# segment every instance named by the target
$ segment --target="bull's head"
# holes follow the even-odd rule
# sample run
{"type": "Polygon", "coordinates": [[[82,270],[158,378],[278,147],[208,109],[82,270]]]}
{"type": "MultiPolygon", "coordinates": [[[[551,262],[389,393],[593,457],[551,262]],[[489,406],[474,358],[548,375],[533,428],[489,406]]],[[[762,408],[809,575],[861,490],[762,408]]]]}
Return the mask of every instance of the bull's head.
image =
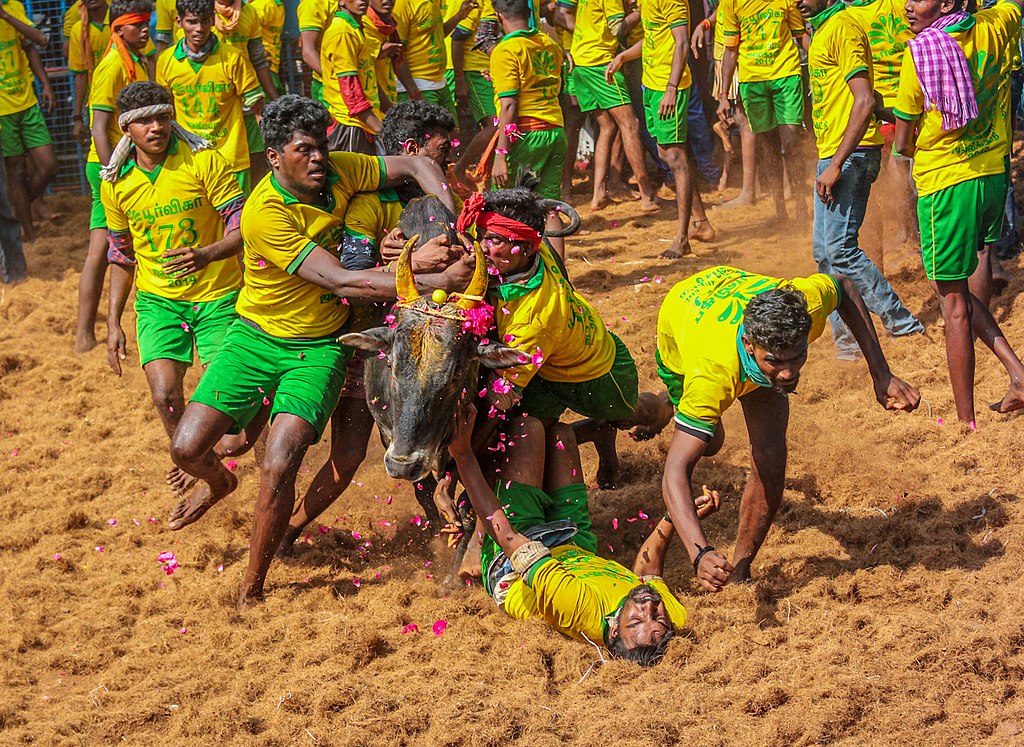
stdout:
{"type": "Polygon", "coordinates": [[[378,354],[365,362],[365,386],[370,410],[388,445],[385,457],[385,468],[392,478],[419,480],[431,471],[439,472],[447,460],[447,451],[456,407],[465,392],[475,392],[480,364],[492,368],[507,368],[523,360],[520,352],[500,344],[483,340],[474,328],[473,315],[481,306],[487,286],[486,260],[479,245],[475,246],[475,270],[469,285],[461,295],[440,303],[417,292],[411,267],[412,239],[406,245],[395,267],[397,292],[400,300],[393,310],[394,319],[389,325],[345,335],[340,340],[346,344],[378,354]]]}

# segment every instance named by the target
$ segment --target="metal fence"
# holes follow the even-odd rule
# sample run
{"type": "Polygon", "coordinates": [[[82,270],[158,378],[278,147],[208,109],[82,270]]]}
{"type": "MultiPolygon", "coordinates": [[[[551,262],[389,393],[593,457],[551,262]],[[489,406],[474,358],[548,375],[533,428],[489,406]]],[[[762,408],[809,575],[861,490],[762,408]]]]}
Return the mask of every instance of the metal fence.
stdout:
{"type": "MultiPolygon", "coordinates": [[[[66,191],[89,195],[89,189],[84,170],[88,150],[72,137],[73,87],[73,76],[69,71],[62,52],[63,18],[69,5],[63,0],[26,0],[27,15],[47,36],[50,44],[40,53],[57,102],[53,112],[43,112],[47,127],[53,141],[60,170],[50,186],[51,191],[66,191]]],[[[298,47],[298,33],[296,17],[297,0],[285,0],[286,22],[283,34],[282,57],[279,75],[288,92],[308,95],[310,74],[302,62],[298,47]]]]}

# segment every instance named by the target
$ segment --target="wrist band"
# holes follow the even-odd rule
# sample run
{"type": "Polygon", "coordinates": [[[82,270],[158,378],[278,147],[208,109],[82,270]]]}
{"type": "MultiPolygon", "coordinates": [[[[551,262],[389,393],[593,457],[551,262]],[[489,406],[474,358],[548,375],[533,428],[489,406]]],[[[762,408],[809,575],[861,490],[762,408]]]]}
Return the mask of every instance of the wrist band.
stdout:
{"type": "Polygon", "coordinates": [[[521,575],[525,575],[534,563],[546,557],[551,555],[551,551],[542,542],[534,540],[526,543],[521,546],[514,551],[509,558],[512,568],[521,575]]]}
{"type": "Polygon", "coordinates": [[[667,511],[663,516],[663,520],[671,524],[672,524],[672,520],[670,515],[667,511]]]}
{"type": "Polygon", "coordinates": [[[702,547],[695,544],[699,551],[693,562],[694,572],[697,573],[700,562],[704,555],[715,550],[713,546],[709,545],[702,547]]]}
{"type": "Polygon", "coordinates": [[[701,24],[704,29],[708,29],[711,27],[711,23],[709,19],[705,18],[701,23],[701,24]]]}
{"type": "Polygon", "coordinates": [[[506,148],[495,148],[495,153],[499,155],[508,155],[510,149],[506,148]]]}

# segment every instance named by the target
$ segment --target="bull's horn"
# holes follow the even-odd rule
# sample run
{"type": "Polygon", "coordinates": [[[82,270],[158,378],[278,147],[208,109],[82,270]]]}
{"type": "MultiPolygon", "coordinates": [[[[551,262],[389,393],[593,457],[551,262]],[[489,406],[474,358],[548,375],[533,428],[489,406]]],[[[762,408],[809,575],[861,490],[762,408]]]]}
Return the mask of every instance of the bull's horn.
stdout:
{"type": "Polygon", "coordinates": [[[479,242],[474,242],[475,269],[468,286],[456,303],[459,308],[466,310],[472,309],[482,300],[488,286],[487,267],[487,261],[479,242]]]}
{"type": "Polygon", "coordinates": [[[560,228],[556,229],[545,229],[545,237],[564,237],[574,234],[579,228],[581,224],[581,220],[579,214],[572,206],[565,202],[558,200],[546,199],[542,201],[542,206],[545,210],[554,211],[568,218],[568,224],[562,224],[560,228]]]}
{"type": "Polygon", "coordinates": [[[419,238],[418,234],[410,238],[406,243],[396,263],[395,273],[396,289],[397,295],[400,300],[407,303],[416,300],[419,296],[413,275],[411,257],[415,245],[419,238]]]}

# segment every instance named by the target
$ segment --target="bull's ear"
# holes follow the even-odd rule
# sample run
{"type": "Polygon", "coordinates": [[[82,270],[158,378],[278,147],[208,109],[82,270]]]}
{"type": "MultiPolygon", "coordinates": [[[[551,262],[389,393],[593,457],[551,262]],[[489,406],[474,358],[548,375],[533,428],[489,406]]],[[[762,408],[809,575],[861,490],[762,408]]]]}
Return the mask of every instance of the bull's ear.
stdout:
{"type": "Polygon", "coordinates": [[[391,351],[394,335],[394,330],[388,327],[377,327],[368,329],[358,333],[350,333],[340,336],[339,341],[348,346],[373,352],[382,351],[386,353],[391,351]]]}
{"type": "Polygon", "coordinates": [[[492,369],[505,369],[529,361],[529,357],[521,352],[507,346],[492,342],[485,344],[478,344],[477,355],[482,365],[492,369]]]}

